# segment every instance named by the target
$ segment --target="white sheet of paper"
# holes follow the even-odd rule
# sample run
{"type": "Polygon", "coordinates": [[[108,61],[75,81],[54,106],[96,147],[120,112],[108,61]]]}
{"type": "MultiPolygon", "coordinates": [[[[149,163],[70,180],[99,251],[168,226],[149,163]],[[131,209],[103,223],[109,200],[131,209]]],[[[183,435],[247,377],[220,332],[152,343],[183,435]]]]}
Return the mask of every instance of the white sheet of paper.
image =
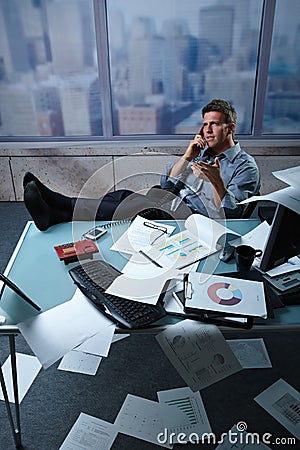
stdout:
{"type": "Polygon", "coordinates": [[[117,433],[116,427],[112,424],[103,420],[91,416],[84,413],[81,413],[61,446],[59,450],[80,450],[99,450],[101,449],[106,450],[110,449],[116,437],[117,433]]]}
{"type": "Polygon", "coordinates": [[[187,319],[169,327],[161,333],[156,336],[156,338],[166,355],[187,384],[194,392],[202,389],[243,369],[216,325],[204,324],[187,319]]]}
{"type": "Polygon", "coordinates": [[[252,230],[239,238],[235,240],[231,241],[231,245],[235,246],[235,247],[239,245],[247,245],[251,246],[256,249],[259,249],[264,250],[270,229],[270,226],[267,221],[264,221],[252,230]]]}
{"type": "Polygon", "coordinates": [[[62,358],[61,362],[58,367],[59,370],[61,370],[79,373],[91,375],[95,375],[102,359],[102,357],[91,354],[89,354],[79,351],[72,350],[72,351],[68,353],[62,358]]]}
{"type": "Polygon", "coordinates": [[[241,450],[267,450],[271,448],[262,443],[256,443],[256,432],[252,438],[251,432],[247,430],[247,432],[239,431],[236,425],[234,425],[231,430],[230,429],[225,438],[222,436],[223,442],[218,445],[215,450],[234,450],[232,449],[241,450]]]}
{"type": "Polygon", "coordinates": [[[277,178],[296,189],[300,190],[300,166],[296,166],[298,167],[294,167],[277,171],[272,172],[273,175],[277,178]]]}
{"type": "Polygon", "coordinates": [[[243,368],[243,369],[258,368],[271,368],[272,366],[263,338],[253,338],[251,339],[239,339],[227,340],[227,342],[243,368]]]}
{"type": "Polygon", "coordinates": [[[129,394],[128,394],[121,408],[115,421],[115,424],[119,432],[131,436],[168,448],[172,448],[171,444],[159,442],[158,436],[164,433],[165,423],[166,418],[168,415],[168,406],[143,398],[129,394]]]}
{"type": "Polygon", "coordinates": [[[279,379],[273,384],[256,397],[253,399],[262,407],[280,423],[298,439],[300,439],[300,393],[297,391],[283,379],[279,379]]]}
{"type": "Polygon", "coordinates": [[[121,333],[119,334],[115,334],[113,337],[112,343],[114,343],[124,339],[130,337],[130,334],[121,333]]]}
{"type": "Polygon", "coordinates": [[[263,283],[256,281],[226,277],[228,276],[205,274],[206,273],[191,272],[189,275],[189,286],[191,286],[191,290],[186,299],[186,307],[195,308],[201,310],[222,312],[228,314],[238,314],[242,316],[255,316],[267,319],[267,312],[264,291],[263,283]]]}
{"type": "Polygon", "coordinates": [[[112,322],[108,319],[83,295],[79,289],[76,289],[74,296],[67,302],[17,324],[24,338],[45,369],[47,368],[67,353],[80,344],[97,333],[105,327],[109,326],[112,322]]]}
{"type": "Polygon", "coordinates": [[[243,204],[250,203],[254,201],[268,200],[280,204],[289,208],[297,213],[300,213],[300,191],[292,187],[288,187],[281,190],[276,191],[265,195],[259,196],[253,196],[248,199],[244,200],[239,203],[243,204]]]}
{"type": "Polygon", "coordinates": [[[94,355],[102,356],[107,357],[109,352],[112,341],[116,327],[116,324],[111,324],[78,346],[73,350],[75,350],[94,355]]]}
{"type": "MultiPolygon", "coordinates": [[[[16,359],[17,371],[18,375],[17,379],[19,398],[19,402],[21,402],[28,391],[33,382],[37,376],[42,366],[38,360],[35,356],[18,353],[16,353],[16,359]]],[[[2,366],[2,369],[7,391],[9,400],[10,402],[14,403],[13,385],[11,373],[11,357],[9,356],[2,366]]],[[[0,385],[0,400],[4,400],[3,393],[0,385]]]]}
{"type": "Polygon", "coordinates": [[[131,278],[123,274],[117,277],[108,288],[106,292],[110,294],[119,296],[128,299],[143,303],[146,303],[154,305],[157,303],[160,293],[162,292],[167,280],[174,279],[178,277],[183,278],[176,270],[165,270],[157,276],[141,279],[139,278],[131,278]]]}
{"type": "Polygon", "coordinates": [[[168,235],[176,228],[172,225],[167,225],[163,223],[159,223],[144,218],[140,216],[137,216],[130,225],[125,233],[112,245],[111,249],[116,251],[131,254],[138,252],[142,248],[146,247],[152,244],[160,235],[164,234],[164,229],[168,235]],[[145,222],[150,225],[151,226],[145,226],[145,222]]]}
{"type": "Polygon", "coordinates": [[[178,423],[174,423],[173,427],[167,429],[170,437],[170,433],[174,433],[175,435],[172,441],[174,444],[178,442],[178,437],[179,433],[184,433],[188,436],[195,432],[200,437],[204,433],[209,433],[212,431],[205,409],[202,399],[199,392],[193,392],[187,387],[182,387],[182,388],[160,391],[157,393],[159,401],[173,409],[177,409],[183,413],[182,418],[182,422],[178,423]]]}

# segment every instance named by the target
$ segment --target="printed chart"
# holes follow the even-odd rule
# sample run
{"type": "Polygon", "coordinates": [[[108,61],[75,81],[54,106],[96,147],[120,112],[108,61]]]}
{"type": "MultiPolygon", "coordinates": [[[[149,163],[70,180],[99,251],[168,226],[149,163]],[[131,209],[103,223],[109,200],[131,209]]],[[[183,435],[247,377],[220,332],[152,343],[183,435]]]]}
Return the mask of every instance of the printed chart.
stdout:
{"type": "Polygon", "coordinates": [[[209,248],[202,242],[195,238],[192,234],[186,230],[179,233],[172,237],[167,239],[162,243],[154,246],[159,252],[163,252],[167,256],[174,261],[179,261],[183,262],[195,259],[199,259],[205,256],[209,253],[209,248]]]}
{"type": "Polygon", "coordinates": [[[235,286],[227,282],[217,282],[219,283],[214,283],[209,286],[207,290],[207,293],[210,299],[216,303],[227,306],[233,306],[238,304],[242,300],[243,296],[241,290],[235,286]]]}

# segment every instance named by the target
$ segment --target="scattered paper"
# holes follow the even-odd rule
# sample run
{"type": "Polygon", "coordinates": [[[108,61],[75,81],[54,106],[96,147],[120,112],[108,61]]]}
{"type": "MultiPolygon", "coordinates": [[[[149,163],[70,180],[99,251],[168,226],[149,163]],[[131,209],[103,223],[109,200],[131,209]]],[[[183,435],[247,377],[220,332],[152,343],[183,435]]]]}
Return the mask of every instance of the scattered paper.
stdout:
{"type": "Polygon", "coordinates": [[[115,421],[115,424],[119,432],[131,436],[159,445],[168,448],[172,448],[172,446],[163,440],[161,443],[159,437],[164,435],[165,424],[166,418],[168,418],[169,411],[168,406],[146,399],[129,394],[128,394],[121,408],[115,421]]]}
{"type": "Polygon", "coordinates": [[[182,443],[182,432],[187,436],[192,436],[193,434],[200,438],[203,433],[209,433],[212,431],[204,406],[202,399],[199,392],[194,393],[187,387],[174,389],[157,392],[159,402],[169,406],[170,408],[178,410],[182,412],[182,421],[179,423],[174,423],[172,427],[168,428],[168,440],[170,443],[182,443]],[[173,435],[174,437],[171,442],[170,440],[173,435]],[[180,440],[178,442],[178,436],[180,440]]]}
{"type": "Polygon", "coordinates": [[[20,331],[30,347],[45,369],[49,367],[55,362],[75,347],[94,335],[104,328],[113,323],[107,318],[83,295],[79,289],[76,289],[75,293],[71,300],[38,315],[30,318],[18,324],[20,331]]]}
{"type": "Polygon", "coordinates": [[[252,203],[250,202],[257,201],[266,200],[274,202],[283,205],[297,213],[300,213],[300,191],[292,187],[288,187],[281,190],[276,191],[265,195],[259,196],[253,196],[248,199],[242,201],[241,204],[252,203]]]}
{"type": "Polygon", "coordinates": [[[61,370],[79,373],[91,375],[95,375],[102,359],[102,357],[90,354],[85,353],[80,351],[73,350],[68,353],[63,357],[61,362],[58,367],[59,370],[61,370]]]}
{"type": "Polygon", "coordinates": [[[117,433],[116,427],[110,423],[83,413],[81,413],[68,435],[59,449],[60,450],[79,450],[77,449],[86,450],[99,449],[108,450],[110,449],[116,437],[117,433]]]}
{"type": "Polygon", "coordinates": [[[270,226],[266,220],[257,226],[252,230],[244,235],[230,242],[231,245],[235,247],[239,245],[247,245],[251,246],[256,249],[264,250],[266,243],[270,230],[270,226]]]}
{"type": "Polygon", "coordinates": [[[300,190],[300,166],[296,166],[298,167],[294,167],[277,171],[272,172],[274,176],[289,185],[296,189],[300,190]]]}
{"type": "MultiPolygon", "coordinates": [[[[238,426],[236,425],[226,434],[225,439],[222,434],[222,442],[217,446],[215,450],[233,450],[231,449],[243,450],[247,449],[252,450],[264,450],[271,449],[269,447],[262,443],[257,442],[257,433],[253,433],[246,431],[239,431],[238,426]]],[[[239,426],[245,426],[246,424],[242,421],[239,426]]]]}
{"type": "Polygon", "coordinates": [[[138,278],[134,279],[122,274],[115,279],[106,291],[107,293],[142,303],[152,304],[153,305],[157,304],[158,299],[164,288],[168,280],[180,277],[182,280],[182,276],[175,270],[170,270],[168,271],[164,271],[155,277],[150,276],[149,278],[140,279],[138,278]]]}
{"type": "MultiPolygon", "coordinates": [[[[20,404],[33,382],[37,376],[42,366],[36,357],[34,356],[18,353],[16,353],[17,380],[19,399],[20,404]]],[[[9,402],[14,403],[13,385],[11,369],[11,357],[10,355],[4,363],[2,367],[3,374],[7,391],[9,402]]],[[[3,392],[0,385],[0,400],[4,400],[3,392]]]]}
{"type": "Polygon", "coordinates": [[[131,334],[121,333],[119,334],[115,334],[113,337],[112,343],[114,343],[123,339],[124,339],[131,336],[129,335],[131,334]]]}
{"type": "Polygon", "coordinates": [[[184,320],[169,327],[161,333],[155,336],[166,355],[187,384],[194,392],[202,389],[243,369],[219,330],[215,325],[202,324],[196,321],[188,320],[184,320]]]}
{"type": "Polygon", "coordinates": [[[258,368],[271,368],[272,366],[265,344],[262,338],[255,338],[251,339],[246,339],[226,340],[235,355],[239,361],[243,369],[258,368]]]}
{"type": "Polygon", "coordinates": [[[95,355],[107,357],[109,352],[112,341],[116,327],[116,324],[111,324],[90,338],[75,348],[75,350],[95,355]]]}
{"type": "Polygon", "coordinates": [[[285,381],[283,379],[279,379],[267,389],[257,396],[254,400],[279,422],[298,439],[300,439],[300,393],[297,391],[285,381]]]}

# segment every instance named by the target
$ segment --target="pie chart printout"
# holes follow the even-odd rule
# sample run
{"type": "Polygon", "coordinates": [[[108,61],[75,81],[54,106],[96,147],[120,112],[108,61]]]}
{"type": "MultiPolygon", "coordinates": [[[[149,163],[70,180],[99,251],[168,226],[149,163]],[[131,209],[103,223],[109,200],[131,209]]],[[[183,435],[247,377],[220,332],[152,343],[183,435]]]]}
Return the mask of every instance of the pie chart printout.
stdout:
{"type": "Polygon", "coordinates": [[[216,303],[226,306],[233,306],[238,304],[243,298],[241,290],[235,286],[229,283],[223,282],[217,282],[219,283],[214,283],[209,286],[207,290],[207,293],[210,299],[216,303]]]}

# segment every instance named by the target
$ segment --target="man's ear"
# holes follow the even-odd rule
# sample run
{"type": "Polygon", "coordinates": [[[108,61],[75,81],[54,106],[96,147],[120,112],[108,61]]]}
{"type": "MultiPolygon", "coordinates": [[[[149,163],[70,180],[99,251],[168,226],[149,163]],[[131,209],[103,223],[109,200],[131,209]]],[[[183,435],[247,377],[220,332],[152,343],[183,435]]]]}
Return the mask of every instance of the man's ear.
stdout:
{"type": "Polygon", "coordinates": [[[236,133],[235,132],[236,125],[234,123],[230,123],[228,126],[228,131],[232,134],[236,133]]]}

